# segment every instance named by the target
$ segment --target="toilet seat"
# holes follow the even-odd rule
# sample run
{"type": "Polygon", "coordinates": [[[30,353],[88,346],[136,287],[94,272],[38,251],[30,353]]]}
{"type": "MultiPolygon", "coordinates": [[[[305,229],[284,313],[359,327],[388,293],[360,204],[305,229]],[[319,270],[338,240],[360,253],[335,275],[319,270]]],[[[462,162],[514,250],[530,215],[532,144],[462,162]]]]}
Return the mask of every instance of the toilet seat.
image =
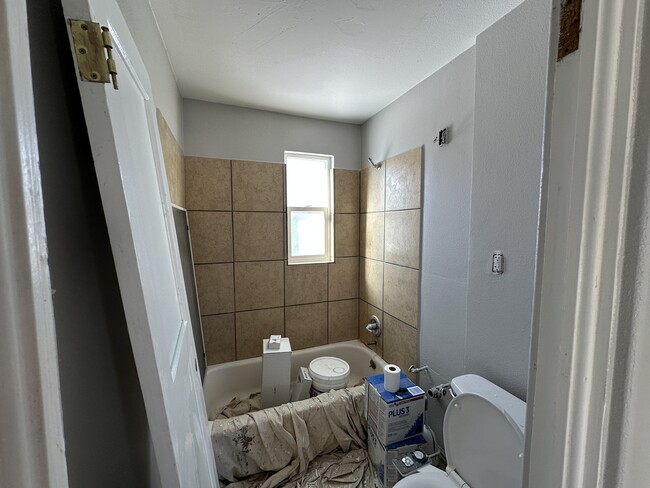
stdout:
{"type": "Polygon", "coordinates": [[[523,468],[524,434],[520,427],[507,410],[499,408],[489,399],[482,395],[473,393],[464,393],[457,396],[450,402],[445,415],[443,430],[446,447],[447,464],[454,467],[458,475],[472,488],[521,488],[523,468]]]}

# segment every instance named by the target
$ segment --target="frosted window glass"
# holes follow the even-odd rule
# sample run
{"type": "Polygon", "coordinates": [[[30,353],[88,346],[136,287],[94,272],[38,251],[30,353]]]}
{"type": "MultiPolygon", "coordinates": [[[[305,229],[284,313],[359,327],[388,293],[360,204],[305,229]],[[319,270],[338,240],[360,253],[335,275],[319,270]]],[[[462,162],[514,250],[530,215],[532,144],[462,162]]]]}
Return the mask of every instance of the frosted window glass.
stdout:
{"type": "Polygon", "coordinates": [[[291,241],[291,252],[292,256],[321,256],[326,254],[326,216],[324,211],[301,211],[293,210],[290,215],[291,241]]]}

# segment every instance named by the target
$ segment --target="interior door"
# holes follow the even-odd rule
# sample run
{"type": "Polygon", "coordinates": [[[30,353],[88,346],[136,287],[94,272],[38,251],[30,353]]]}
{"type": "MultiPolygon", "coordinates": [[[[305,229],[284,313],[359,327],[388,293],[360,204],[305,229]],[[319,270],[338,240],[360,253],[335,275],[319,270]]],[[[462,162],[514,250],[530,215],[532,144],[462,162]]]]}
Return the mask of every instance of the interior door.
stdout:
{"type": "MultiPolygon", "coordinates": [[[[61,0],[70,33],[70,19],[89,20],[109,28],[113,39],[112,56],[116,64],[119,86],[117,90],[110,84],[88,82],[78,75],[78,81],[124,307],[162,484],[166,487],[217,487],[217,479],[190,320],[161,149],[149,77],[115,0],[61,0]]],[[[75,48],[84,52],[87,45],[75,48]]],[[[72,54],[78,69],[77,56],[72,54]]]]}

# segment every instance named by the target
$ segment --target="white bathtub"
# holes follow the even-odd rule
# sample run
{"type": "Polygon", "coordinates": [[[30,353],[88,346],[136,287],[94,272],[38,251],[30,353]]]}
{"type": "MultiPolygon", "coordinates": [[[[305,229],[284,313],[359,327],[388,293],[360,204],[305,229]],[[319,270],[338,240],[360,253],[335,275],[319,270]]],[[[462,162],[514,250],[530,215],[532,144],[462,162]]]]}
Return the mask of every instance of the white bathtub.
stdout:
{"type": "MultiPolygon", "coordinates": [[[[244,398],[261,390],[262,358],[258,357],[209,366],[206,371],[203,387],[207,411],[211,413],[215,408],[225,405],[234,397],[244,398]]],[[[358,385],[364,377],[382,372],[386,362],[379,356],[359,341],[354,340],[294,351],[292,355],[292,370],[291,375],[292,381],[297,377],[298,371],[301,366],[307,367],[313,359],[323,356],[334,356],[345,360],[350,366],[350,377],[348,386],[358,385]]]]}

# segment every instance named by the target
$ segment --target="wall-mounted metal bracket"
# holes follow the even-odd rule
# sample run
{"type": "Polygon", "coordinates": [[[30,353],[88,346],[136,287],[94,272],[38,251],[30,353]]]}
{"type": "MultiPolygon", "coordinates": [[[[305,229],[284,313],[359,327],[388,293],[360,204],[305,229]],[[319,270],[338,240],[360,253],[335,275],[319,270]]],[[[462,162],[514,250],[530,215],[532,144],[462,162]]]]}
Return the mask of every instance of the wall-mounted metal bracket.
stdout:
{"type": "Polygon", "coordinates": [[[441,130],[440,130],[437,137],[433,140],[433,142],[437,142],[439,146],[447,145],[448,141],[449,133],[449,128],[445,128],[441,130]]]}

